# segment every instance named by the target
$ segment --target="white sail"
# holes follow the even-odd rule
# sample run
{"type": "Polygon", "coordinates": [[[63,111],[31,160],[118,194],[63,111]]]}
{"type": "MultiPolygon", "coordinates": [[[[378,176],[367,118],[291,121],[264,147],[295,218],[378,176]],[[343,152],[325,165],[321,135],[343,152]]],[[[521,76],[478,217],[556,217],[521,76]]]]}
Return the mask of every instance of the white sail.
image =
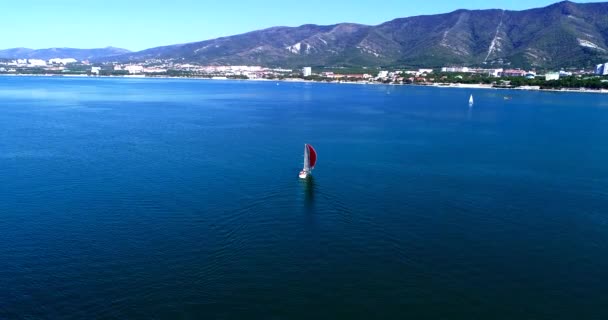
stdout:
{"type": "Polygon", "coordinates": [[[474,99],[472,94],[471,93],[469,101],[469,105],[473,105],[474,103],[474,99]]]}
{"type": "Polygon", "coordinates": [[[306,144],[304,147],[304,164],[303,171],[308,172],[310,172],[309,156],[309,152],[306,144]]]}

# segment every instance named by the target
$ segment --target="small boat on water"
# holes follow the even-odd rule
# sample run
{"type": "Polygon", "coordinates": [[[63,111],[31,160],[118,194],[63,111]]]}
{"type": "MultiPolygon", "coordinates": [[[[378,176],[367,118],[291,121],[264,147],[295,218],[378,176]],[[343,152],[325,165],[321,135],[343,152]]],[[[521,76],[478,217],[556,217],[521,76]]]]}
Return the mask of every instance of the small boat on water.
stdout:
{"type": "Polygon", "coordinates": [[[317,154],[315,150],[311,145],[307,144],[305,144],[304,153],[304,165],[302,170],[299,174],[299,178],[302,179],[307,179],[311,173],[315,166],[317,161],[317,154]]]}
{"type": "Polygon", "coordinates": [[[469,100],[469,106],[473,106],[474,102],[474,99],[472,94],[471,93],[469,100]]]}

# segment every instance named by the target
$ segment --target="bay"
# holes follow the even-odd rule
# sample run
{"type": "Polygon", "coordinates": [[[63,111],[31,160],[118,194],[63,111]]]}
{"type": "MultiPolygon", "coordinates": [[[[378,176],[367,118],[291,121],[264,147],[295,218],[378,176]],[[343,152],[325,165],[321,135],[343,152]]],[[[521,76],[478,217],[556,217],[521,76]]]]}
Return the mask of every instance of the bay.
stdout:
{"type": "Polygon", "coordinates": [[[607,318],[608,292],[608,97],[594,94],[458,89],[399,86],[208,80],[29,77],[0,77],[0,319],[143,318],[147,319],[244,318],[275,319],[309,318],[524,319],[607,318]],[[320,157],[312,181],[298,180],[304,142],[314,145],[320,157]],[[475,106],[468,108],[469,94],[475,96],[475,106]]]}

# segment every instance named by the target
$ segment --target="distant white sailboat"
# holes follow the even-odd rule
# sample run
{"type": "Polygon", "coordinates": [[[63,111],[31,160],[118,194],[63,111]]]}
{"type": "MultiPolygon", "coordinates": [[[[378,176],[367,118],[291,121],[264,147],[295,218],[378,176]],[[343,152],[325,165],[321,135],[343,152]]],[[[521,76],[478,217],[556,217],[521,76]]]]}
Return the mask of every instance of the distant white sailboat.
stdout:
{"type": "Polygon", "coordinates": [[[299,178],[304,179],[308,178],[315,166],[317,161],[317,154],[313,147],[309,144],[305,144],[304,155],[304,166],[302,170],[299,174],[299,178]]]}
{"type": "Polygon", "coordinates": [[[474,102],[474,99],[472,94],[471,93],[469,100],[469,106],[473,106],[474,102]]]}

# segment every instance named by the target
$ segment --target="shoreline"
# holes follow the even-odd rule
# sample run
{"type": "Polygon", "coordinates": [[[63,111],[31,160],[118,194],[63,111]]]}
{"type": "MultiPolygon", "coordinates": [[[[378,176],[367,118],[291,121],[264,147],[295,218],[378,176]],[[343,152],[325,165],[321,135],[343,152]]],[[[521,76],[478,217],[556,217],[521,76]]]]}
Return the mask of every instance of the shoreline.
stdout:
{"type": "Polygon", "coordinates": [[[608,89],[573,88],[551,89],[542,89],[537,86],[524,86],[511,88],[497,87],[486,84],[439,83],[419,84],[403,84],[391,83],[367,82],[329,81],[318,81],[296,78],[274,79],[233,79],[225,77],[191,77],[169,76],[122,75],[118,76],[108,75],[96,76],[73,74],[58,75],[54,74],[0,74],[1,77],[55,77],[78,78],[115,78],[138,79],[176,79],[199,80],[228,81],[226,80],[237,81],[251,81],[264,82],[311,83],[338,84],[363,85],[407,86],[460,89],[506,90],[527,91],[549,92],[568,93],[585,93],[608,94],[608,89]]]}
{"type": "Polygon", "coordinates": [[[604,94],[608,94],[608,89],[600,89],[578,88],[547,89],[543,89],[537,86],[525,86],[509,88],[501,87],[495,87],[491,85],[481,84],[430,84],[426,85],[414,85],[417,86],[425,86],[443,88],[466,89],[474,89],[505,90],[528,91],[551,92],[574,93],[587,93],[604,94]]]}

